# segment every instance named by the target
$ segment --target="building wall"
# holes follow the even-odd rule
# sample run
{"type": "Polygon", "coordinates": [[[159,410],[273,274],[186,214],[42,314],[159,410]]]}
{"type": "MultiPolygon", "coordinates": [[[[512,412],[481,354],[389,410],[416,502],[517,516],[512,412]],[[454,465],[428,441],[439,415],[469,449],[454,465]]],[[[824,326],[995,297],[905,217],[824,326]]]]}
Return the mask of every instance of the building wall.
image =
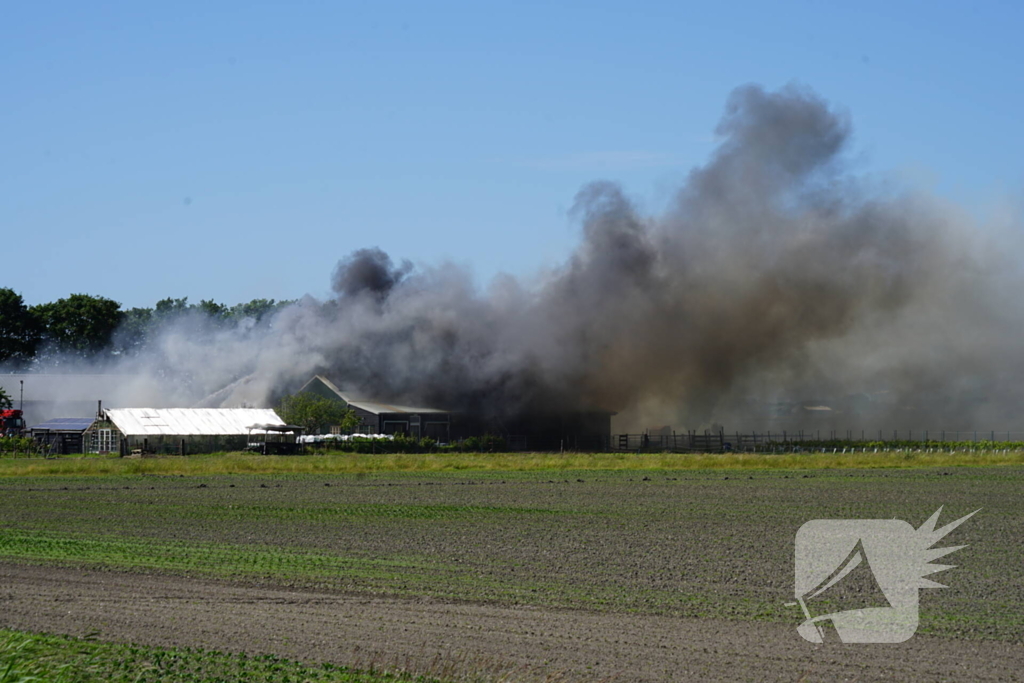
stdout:
{"type": "Polygon", "coordinates": [[[124,454],[124,436],[113,423],[107,420],[97,420],[83,435],[83,451],[87,453],[108,454],[124,454]]]}
{"type": "Polygon", "coordinates": [[[38,432],[33,430],[32,437],[43,449],[46,454],[61,455],[77,454],[86,453],[84,432],[43,430],[38,432]]]}
{"type": "Polygon", "coordinates": [[[377,414],[349,405],[349,409],[353,411],[359,419],[360,423],[355,430],[356,433],[370,433],[374,434],[381,433],[381,422],[377,414]]]}
{"type": "Polygon", "coordinates": [[[197,454],[227,451],[243,451],[249,441],[247,435],[218,435],[214,436],[180,435],[123,435],[111,421],[98,421],[83,434],[82,452],[89,453],[126,455],[137,449],[149,453],[170,455],[181,454],[197,454]]]}

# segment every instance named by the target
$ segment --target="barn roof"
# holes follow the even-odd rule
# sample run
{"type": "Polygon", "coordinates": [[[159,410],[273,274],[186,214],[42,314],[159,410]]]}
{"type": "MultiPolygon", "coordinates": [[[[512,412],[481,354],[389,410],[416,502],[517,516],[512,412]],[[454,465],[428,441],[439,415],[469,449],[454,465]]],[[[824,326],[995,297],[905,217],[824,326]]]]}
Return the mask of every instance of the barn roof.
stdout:
{"type": "Polygon", "coordinates": [[[107,418],[112,421],[124,435],[210,436],[247,435],[252,425],[285,425],[272,409],[214,409],[210,408],[188,409],[169,409],[131,408],[127,409],[109,409],[105,411],[107,418]]]}
{"type": "Polygon", "coordinates": [[[347,398],[346,401],[349,406],[361,409],[374,414],[391,413],[426,414],[445,414],[450,411],[432,408],[408,406],[376,402],[353,398],[347,398]]]}
{"type": "Polygon", "coordinates": [[[451,412],[442,409],[402,405],[364,399],[343,391],[327,378],[321,375],[316,375],[305,384],[298,392],[308,391],[312,385],[318,382],[347,405],[375,414],[389,413],[428,414],[444,414],[451,412]]]}

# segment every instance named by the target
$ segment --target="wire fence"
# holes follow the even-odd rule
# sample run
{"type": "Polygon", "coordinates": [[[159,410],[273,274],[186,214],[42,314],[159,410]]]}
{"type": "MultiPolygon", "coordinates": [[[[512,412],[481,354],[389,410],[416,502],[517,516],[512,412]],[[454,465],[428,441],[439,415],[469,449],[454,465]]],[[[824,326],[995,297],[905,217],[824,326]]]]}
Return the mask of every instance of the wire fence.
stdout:
{"type": "Polygon", "coordinates": [[[617,434],[610,438],[609,450],[643,452],[681,452],[768,451],[798,447],[814,448],[883,447],[938,446],[942,445],[969,444],[1024,448],[1024,431],[1000,430],[816,430],[785,430],[756,432],[695,431],[665,433],[617,434]]]}

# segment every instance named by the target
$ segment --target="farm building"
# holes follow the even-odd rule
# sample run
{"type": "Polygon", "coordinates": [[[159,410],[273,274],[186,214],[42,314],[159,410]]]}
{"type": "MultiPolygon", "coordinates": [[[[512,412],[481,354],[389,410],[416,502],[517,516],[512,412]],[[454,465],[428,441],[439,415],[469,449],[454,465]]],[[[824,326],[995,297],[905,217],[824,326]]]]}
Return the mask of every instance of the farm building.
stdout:
{"type": "Polygon", "coordinates": [[[86,452],[94,453],[129,453],[133,451],[184,454],[246,449],[253,428],[282,427],[287,426],[272,409],[171,409],[129,408],[104,410],[84,434],[86,452]]]}
{"type": "Polygon", "coordinates": [[[30,427],[30,436],[43,448],[45,453],[49,455],[57,455],[78,454],[86,452],[84,436],[96,420],[95,416],[87,418],[54,418],[30,427]]]}
{"type": "Polygon", "coordinates": [[[405,434],[415,437],[428,437],[440,442],[448,442],[451,438],[451,412],[434,408],[408,406],[363,399],[343,392],[327,378],[318,375],[310,379],[297,393],[310,393],[342,403],[357,414],[361,421],[356,431],[364,433],[381,434],[405,434]]]}
{"type": "Polygon", "coordinates": [[[494,435],[504,438],[509,448],[520,450],[603,450],[609,448],[611,433],[611,419],[615,412],[605,410],[548,411],[534,410],[498,419],[462,412],[458,413],[434,408],[415,407],[359,398],[342,391],[326,377],[317,374],[299,390],[341,402],[357,413],[362,421],[356,431],[387,434],[401,433],[432,438],[442,443],[473,436],[494,435]]]}

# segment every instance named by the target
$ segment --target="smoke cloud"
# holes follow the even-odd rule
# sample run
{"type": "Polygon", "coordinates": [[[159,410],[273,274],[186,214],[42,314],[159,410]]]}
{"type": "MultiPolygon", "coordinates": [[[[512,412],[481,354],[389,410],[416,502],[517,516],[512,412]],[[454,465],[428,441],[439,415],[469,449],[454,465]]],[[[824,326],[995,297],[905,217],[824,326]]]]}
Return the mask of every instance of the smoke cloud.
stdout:
{"type": "Polygon", "coordinates": [[[774,92],[747,85],[732,92],[716,132],[721,142],[707,163],[691,172],[665,213],[642,214],[618,185],[596,181],[578,192],[572,214],[581,226],[582,242],[562,267],[525,282],[501,275],[482,293],[459,267],[396,265],[381,249],[362,249],[341,260],[331,280],[335,298],[322,303],[309,297],[278,313],[267,325],[213,329],[198,316],[170,328],[118,372],[135,373],[162,405],[267,405],[321,371],[366,397],[505,416],[527,409],[576,410],[601,407],[621,412],[623,430],[669,423],[682,430],[719,422],[734,430],[808,421],[851,429],[960,429],[1015,426],[1022,393],[1022,363],[1015,336],[1024,318],[1019,300],[1020,270],[1006,255],[1016,243],[1016,225],[979,227],[949,203],[918,193],[877,190],[850,172],[845,157],[851,134],[849,118],[813,93],[793,85],[774,92]]]}

